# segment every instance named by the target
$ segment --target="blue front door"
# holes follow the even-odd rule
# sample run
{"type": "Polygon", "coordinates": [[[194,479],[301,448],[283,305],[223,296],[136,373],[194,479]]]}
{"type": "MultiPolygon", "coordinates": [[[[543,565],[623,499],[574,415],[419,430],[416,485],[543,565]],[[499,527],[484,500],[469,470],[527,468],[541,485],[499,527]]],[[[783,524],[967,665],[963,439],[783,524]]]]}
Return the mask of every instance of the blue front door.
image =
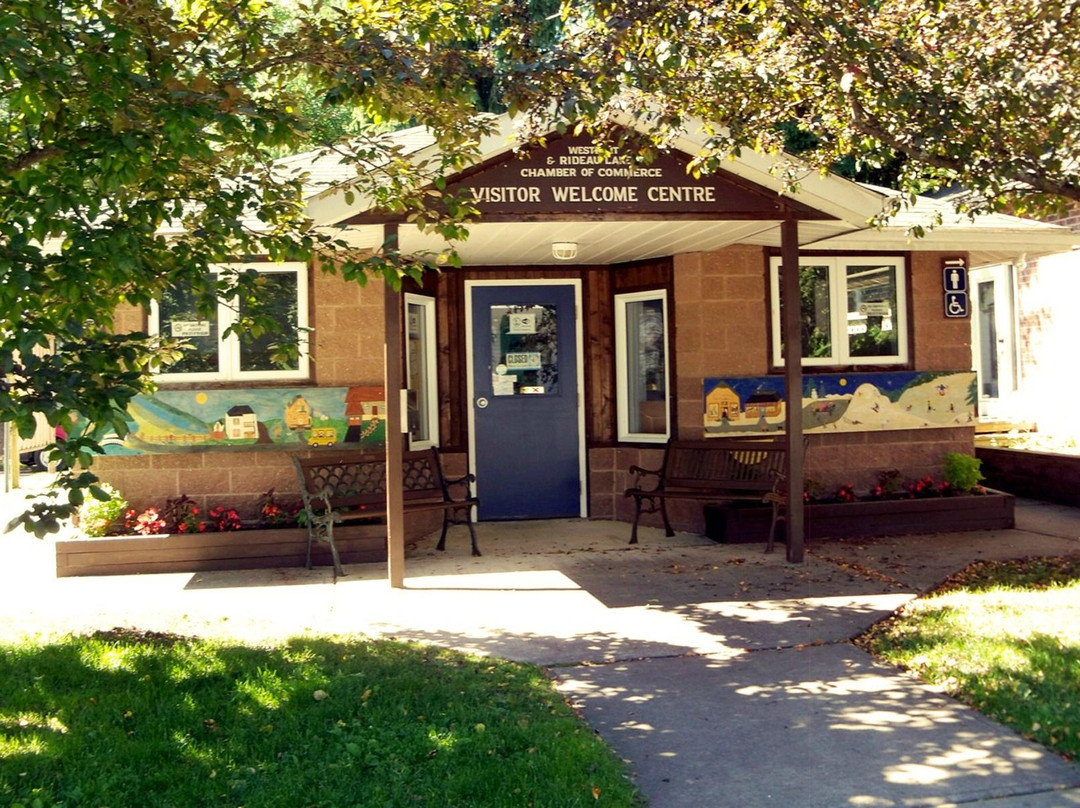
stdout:
{"type": "Polygon", "coordinates": [[[483,520],[518,519],[579,516],[581,496],[580,447],[579,435],[577,329],[573,284],[515,286],[471,286],[472,324],[474,464],[477,476],[476,491],[480,501],[478,517],[483,520]]]}

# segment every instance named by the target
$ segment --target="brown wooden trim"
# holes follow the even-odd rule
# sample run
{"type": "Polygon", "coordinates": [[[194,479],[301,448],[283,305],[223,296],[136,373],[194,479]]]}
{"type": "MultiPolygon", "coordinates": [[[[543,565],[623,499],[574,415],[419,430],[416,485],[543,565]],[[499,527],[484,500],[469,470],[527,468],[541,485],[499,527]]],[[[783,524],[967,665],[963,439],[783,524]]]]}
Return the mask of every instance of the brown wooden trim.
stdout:
{"type": "Polygon", "coordinates": [[[583,345],[585,389],[583,393],[586,404],[586,446],[590,446],[598,440],[609,439],[614,435],[614,356],[612,290],[612,274],[609,267],[591,269],[584,274],[583,290],[583,345]]]}
{"type": "MultiPolygon", "coordinates": [[[[808,249],[804,250],[800,248],[799,253],[800,259],[819,257],[865,257],[869,256],[896,257],[906,258],[910,264],[911,251],[887,250],[853,250],[849,249],[839,250],[808,249]]],[[[782,253],[780,249],[768,246],[764,248],[767,254],[767,258],[781,257],[782,253]]]]}
{"type": "Polygon", "coordinates": [[[469,440],[468,427],[468,398],[467,355],[465,313],[465,277],[463,272],[457,271],[444,275],[444,308],[446,315],[445,333],[447,338],[439,347],[439,356],[445,363],[443,372],[445,405],[441,415],[440,425],[446,428],[446,441],[441,448],[446,452],[468,453],[469,440]]]}

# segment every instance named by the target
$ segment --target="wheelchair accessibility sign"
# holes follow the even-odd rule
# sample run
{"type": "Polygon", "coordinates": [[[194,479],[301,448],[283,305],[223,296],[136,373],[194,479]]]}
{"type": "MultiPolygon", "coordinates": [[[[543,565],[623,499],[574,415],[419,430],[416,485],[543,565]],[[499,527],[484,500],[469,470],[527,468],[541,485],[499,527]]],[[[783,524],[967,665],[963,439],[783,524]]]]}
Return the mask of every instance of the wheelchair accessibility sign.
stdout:
{"type": "Polygon", "coordinates": [[[945,295],[945,316],[951,318],[964,318],[968,316],[969,312],[968,296],[966,292],[947,292],[945,295]]]}

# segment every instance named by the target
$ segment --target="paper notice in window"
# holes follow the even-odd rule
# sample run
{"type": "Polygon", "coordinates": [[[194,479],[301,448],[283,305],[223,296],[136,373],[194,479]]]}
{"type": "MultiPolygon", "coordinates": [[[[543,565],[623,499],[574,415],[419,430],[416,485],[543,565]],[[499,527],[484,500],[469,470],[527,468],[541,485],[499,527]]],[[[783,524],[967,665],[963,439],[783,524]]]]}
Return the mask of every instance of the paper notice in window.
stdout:
{"type": "Polygon", "coordinates": [[[174,338],[187,337],[206,337],[210,336],[210,321],[186,321],[170,320],[171,334],[174,338]]]}
{"type": "Polygon", "coordinates": [[[511,375],[502,375],[494,374],[492,377],[492,392],[494,396],[511,396],[515,394],[515,387],[516,377],[511,375]]]}
{"type": "Polygon", "coordinates": [[[536,314],[533,312],[521,312],[517,313],[512,313],[508,315],[509,320],[508,329],[508,334],[532,334],[536,333],[536,314]]]}

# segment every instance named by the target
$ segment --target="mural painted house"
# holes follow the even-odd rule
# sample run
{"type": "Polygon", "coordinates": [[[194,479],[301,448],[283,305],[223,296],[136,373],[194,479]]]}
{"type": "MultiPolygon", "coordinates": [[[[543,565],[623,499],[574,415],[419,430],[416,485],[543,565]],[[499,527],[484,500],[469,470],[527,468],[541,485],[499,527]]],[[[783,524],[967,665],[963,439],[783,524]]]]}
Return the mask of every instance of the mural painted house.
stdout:
{"type": "Polygon", "coordinates": [[[707,392],[705,398],[706,409],[705,416],[705,427],[720,425],[728,423],[741,417],[742,413],[742,400],[730,384],[720,382],[707,392]]]}
{"type": "Polygon", "coordinates": [[[310,406],[309,402],[301,395],[297,395],[286,405],[284,416],[286,426],[292,431],[310,429],[312,421],[310,406]]]}
{"type": "MultiPolygon", "coordinates": [[[[695,179],[686,168],[701,142],[691,130],[646,167],[621,154],[604,155],[585,137],[552,134],[541,147],[521,145],[508,118],[496,132],[481,143],[481,158],[447,185],[473,195],[481,216],[457,248],[464,266],[433,273],[398,296],[375,284],[360,288],[299,263],[249,265],[271,276],[286,322],[308,333],[305,354],[285,370],[248,365],[232,336],[200,342],[198,367],[176,368],[160,377],[161,395],[227,397],[234,407],[265,399],[274,416],[257,415],[271,442],[244,451],[213,446],[177,455],[146,448],[103,459],[97,469],[137,506],[184,493],[209,500],[253,499],[271,487],[282,494],[297,490],[288,455],[361,438],[374,442],[394,433],[383,403],[400,399],[369,392],[384,385],[384,336],[388,321],[407,324],[389,351],[401,368],[406,446],[440,446],[450,473],[474,472],[481,520],[581,517],[628,520],[631,506],[623,496],[630,464],[655,467],[668,437],[697,438],[740,426],[782,428],[784,411],[796,407],[809,440],[805,471],[824,486],[845,481],[868,486],[882,469],[897,468],[908,476],[939,475],[943,453],[973,450],[970,288],[961,288],[972,270],[1009,259],[1067,249],[1076,239],[1067,229],[997,214],[970,220],[949,216],[921,240],[908,237],[908,226],[935,212],[933,200],[922,202],[882,229],[870,225],[887,203],[887,191],[809,172],[797,196],[783,196],[766,157],[746,153],[715,174],[695,179]],[[787,395],[779,302],[785,250],[813,293],[800,301],[805,389],[787,395]],[[300,395],[310,403],[311,429],[294,429],[285,408],[300,395]]],[[[346,170],[311,155],[291,158],[291,166],[307,166],[323,190],[313,189],[308,213],[321,226],[340,229],[354,244],[375,250],[392,234],[404,252],[438,252],[448,245],[350,192],[346,170]]],[[[151,312],[125,311],[128,326],[162,331],[171,325],[168,299],[151,312]]],[[[419,129],[394,135],[418,160],[431,157],[430,139],[419,129]]],[[[702,530],[701,505],[678,504],[672,514],[678,529],[702,530]]],[[[231,315],[223,305],[217,335],[231,315]]]]}
{"type": "Polygon", "coordinates": [[[239,405],[231,408],[227,411],[225,421],[225,429],[226,437],[233,440],[255,439],[258,434],[258,421],[255,413],[248,405],[239,405]]]}

